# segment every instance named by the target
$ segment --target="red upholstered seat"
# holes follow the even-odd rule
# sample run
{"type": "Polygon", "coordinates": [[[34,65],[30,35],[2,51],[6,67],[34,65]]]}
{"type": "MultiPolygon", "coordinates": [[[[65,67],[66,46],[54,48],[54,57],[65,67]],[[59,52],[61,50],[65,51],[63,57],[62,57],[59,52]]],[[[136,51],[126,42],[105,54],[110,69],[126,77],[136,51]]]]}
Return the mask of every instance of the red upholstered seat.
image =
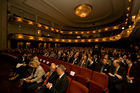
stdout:
{"type": "Polygon", "coordinates": [[[104,88],[99,84],[94,81],[90,81],[89,88],[89,93],[104,93],[104,88]]]}
{"type": "Polygon", "coordinates": [[[85,68],[80,68],[80,70],[78,74],[79,75],[89,79],[91,79],[92,75],[92,73],[93,71],[89,69],[85,68]]]}
{"type": "Polygon", "coordinates": [[[69,72],[71,71],[72,65],[71,63],[65,62],[64,66],[66,67],[66,72],[70,73],[69,72]]]}
{"type": "Polygon", "coordinates": [[[85,86],[88,87],[88,84],[90,80],[89,79],[84,77],[85,76],[78,75],[77,77],[76,75],[76,80],[85,86]]]}
{"type": "Polygon", "coordinates": [[[101,85],[103,86],[101,87],[105,88],[103,89],[108,88],[108,76],[105,74],[103,74],[99,72],[93,71],[92,77],[91,80],[96,82],[101,85]]]}
{"type": "Polygon", "coordinates": [[[66,93],[69,93],[70,86],[72,79],[71,78],[67,76],[69,82],[68,86],[67,91],[66,93]]]}
{"type": "Polygon", "coordinates": [[[69,92],[66,93],[88,93],[88,88],[83,85],[80,83],[76,81],[72,80],[71,84],[70,85],[69,92]]]}
{"type": "Polygon", "coordinates": [[[71,71],[74,71],[76,75],[78,75],[80,71],[80,68],[82,68],[76,65],[72,65],[71,71]]]}

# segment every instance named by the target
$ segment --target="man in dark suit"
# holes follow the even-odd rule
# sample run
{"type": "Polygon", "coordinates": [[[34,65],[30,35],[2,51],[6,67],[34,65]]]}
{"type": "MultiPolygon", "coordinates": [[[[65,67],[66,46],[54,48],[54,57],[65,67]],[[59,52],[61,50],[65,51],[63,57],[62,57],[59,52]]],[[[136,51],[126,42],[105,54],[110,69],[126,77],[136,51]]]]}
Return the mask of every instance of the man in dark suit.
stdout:
{"type": "Polygon", "coordinates": [[[127,59],[126,62],[128,65],[127,74],[126,78],[127,76],[127,93],[140,93],[139,89],[140,85],[140,63],[133,63],[131,59],[127,59]]]}
{"type": "Polygon", "coordinates": [[[93,62],[92,58],[88,58],[87,62],[88,60],[88,64],[87,68],[93,70],[94,72],[95,68],[95,65],[96,67],[94,60],[93,62]]]}
{"type": "Polygon", "coordinates": [[[66,68],[62,65],[60,65],[56,68],[58,69],[56,70],[59,76],[58,80],[57,80],[55,85],[51,84],[53,83],[49,83],[45,86],[50,90],[45,93],[66,93],[68,87],[68,83],[69,83],[67,78],[65,74],[65,72],[66,68]]]}
{"type": "Polygon", "coordinates": [[[93,47],[93,51],[92,55],[95,55],[100,56],[101,55],[101,51],[98,45],[95,45],[94,49],[93,47]]]}
{"type": "Polygon", "coordinates": [[[72,63],[72,64],[76,64],[77,65],[80,61],[79,56],[79,52],[76,52],[76,53],[73,58],[72,63]]]}
{"type": "Polygon", "coordinates": [[[88,64],[87,57],[86,55],[82,55],[84,56],[82,57],[80,63],[79,61],[78,66],[82,67],[87,68],[88,64]]]}
{"type": "Polygon", "coordinates": [[[42,81],[36,90],[35,89],[36,93],[43,93],[49,89],[46,88],[46,84],[49,82],[53,84],[55,84],[58,77],[56,70],[56,66],[53,62],[50,67],[50,70],[48,71],[47,72],[42,78],[43,78],[43,83],[42,81]]]}
{"type": "Polygon", "coordinates": [[[98,63],[96,67],[96,71],[99,72],[103,73],[108,74],[108,73],[110,69],[110,66],[106,63],[109,63],[106,61],[108,60],[104,58],[103,60],[102,58],[102,62],[98,63]]]}
{"type": "Polygon", "coordinates": [[[109,76],[109,85],[110,93],[123,93],[124,87],[124,82],[126,74],[126,73],[125,69],[121,66],[119,60],[114,60],[112,69],[110,70],[108,74],[109,76]]]}

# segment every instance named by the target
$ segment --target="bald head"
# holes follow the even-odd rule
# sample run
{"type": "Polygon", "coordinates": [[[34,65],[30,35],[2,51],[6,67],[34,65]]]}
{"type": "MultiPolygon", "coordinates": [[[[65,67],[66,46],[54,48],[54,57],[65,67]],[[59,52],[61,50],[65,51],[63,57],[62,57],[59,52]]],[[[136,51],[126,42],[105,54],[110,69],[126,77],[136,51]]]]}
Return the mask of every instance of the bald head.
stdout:
{"type": "Polygon", "coordinates": [[[56,69],[56,64],[52,63],[50,67],[50,71],[55,71],[56,69]]]}

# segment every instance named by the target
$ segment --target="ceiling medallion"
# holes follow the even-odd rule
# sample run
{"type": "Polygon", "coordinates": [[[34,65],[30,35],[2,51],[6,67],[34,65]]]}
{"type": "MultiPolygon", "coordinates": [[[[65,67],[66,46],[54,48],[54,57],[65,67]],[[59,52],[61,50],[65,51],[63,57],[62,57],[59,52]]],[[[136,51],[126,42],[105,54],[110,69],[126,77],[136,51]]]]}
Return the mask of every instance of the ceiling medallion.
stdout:
{"type": "Polygon", "coordinates": [[[78,17],[84,18],[88,16],[91,12],[92,10],[92,6],[88,4],[82,4],[78,6],[75,8],[75,15],[80,16],[78,17]]]}

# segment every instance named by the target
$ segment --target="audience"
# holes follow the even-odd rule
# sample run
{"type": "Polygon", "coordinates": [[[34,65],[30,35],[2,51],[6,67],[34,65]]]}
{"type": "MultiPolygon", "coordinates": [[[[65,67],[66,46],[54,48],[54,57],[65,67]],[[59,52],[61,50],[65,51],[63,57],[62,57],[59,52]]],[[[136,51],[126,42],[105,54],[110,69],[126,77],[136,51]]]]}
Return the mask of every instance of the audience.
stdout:
{"type": "MultiPolygon", "coordinates": [[[[135,47],[131,45],[128,49],[122,48],[110,48],[100,47],[96,45],[95,46],[94,48],[88,47],[63,47],[53,48],[39,49],[33,48],[35,49],[18,49],[12,50],[12,53],[20,54],[24,54],[18,59],[18,64],[23,64],[17,67],[14,73],[18,73],[18,75],[22,74],[19,69],[26,67],[30,65],[34,68],[33,72],[32,72],[30,77],[26,78],[25,78],[21,75],[23,79],[22,80],[24,81],[23,88],[24,92],[32,93],[36,92],[37,93],[65,93],[67,89],[68,85],[68,80],[65,74],[66,69],[63,65],[59,65],[58,68],[54,63],[50,65],[50,70],[45,74],[44,70],[43,69],[39,64],[38,59],[38,57],[34,57],[32,58],[31,54],[43,55],[46,57],[52,58],[57,60],[61,60],[64,62],[68,62],[74,65],[77,65],[81,67],[90,69],[94,71],[100,72],[100,73],[108,75],[109,79],[109,92],[112,93],[124,93],[125,88],[126,89],[128,93],[132,93],[132,92],[140,87],[140,54],[139,47],[137,46],[135,47]]],[[[15,79],[11,78],[9,79],[13,80],[15,79]]]]}

